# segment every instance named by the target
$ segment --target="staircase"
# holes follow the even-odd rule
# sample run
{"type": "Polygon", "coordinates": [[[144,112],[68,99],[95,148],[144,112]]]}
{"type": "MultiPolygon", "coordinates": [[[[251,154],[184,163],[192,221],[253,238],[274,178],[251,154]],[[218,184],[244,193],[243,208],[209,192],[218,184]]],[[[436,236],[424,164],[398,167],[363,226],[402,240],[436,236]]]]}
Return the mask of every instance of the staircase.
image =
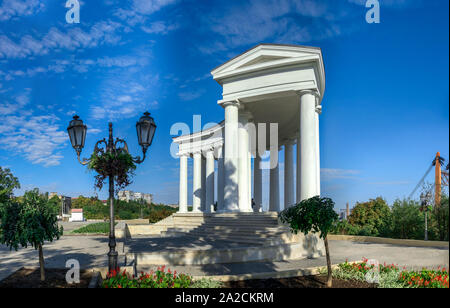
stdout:
{"type": "Polygon", "coordinates": [[[177,213],[151,226],[146,227],[158,237],[142,237],[142,233],[129,240],[129,250],[125,258],[135,265],[208,265],[262,261],[287,260],[316,257],[323,254],[323,244],[317,235],[292,234],[287,226],[279,223],[277,213],[271,212],[262,213],[225,213],[221,214],[187,213],[177,213]]]}
{"type": "Polygon", "coordinates": [[[197,215],[189,213],[185,214],[178,213],[173,215],[173,227],[168,227],[165,231],[161,231],[161,235],[168,237],[186,236],[207,241],[222,240],[254,246],[277,245],[275,244],[291,243],[296,241],[296,236],[292,234],[287,226],[281,225],[278,221],[277,213],[271,212],[263,213],[243,213],[203,214],[197,215]]]}

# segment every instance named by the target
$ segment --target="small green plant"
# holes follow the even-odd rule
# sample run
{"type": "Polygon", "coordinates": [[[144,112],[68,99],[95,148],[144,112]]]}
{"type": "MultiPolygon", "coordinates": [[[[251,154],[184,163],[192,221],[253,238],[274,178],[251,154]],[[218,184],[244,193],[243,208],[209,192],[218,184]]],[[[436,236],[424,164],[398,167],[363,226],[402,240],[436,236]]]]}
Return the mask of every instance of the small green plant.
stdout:
{"type": "Polygon", "coordinates": [[[125,270],[122,272],[118,269],[108,273],[106,278],[103,282],[103,288],[187,288],[191,286],[192,282],[192,277],[184,274],[179,274],[175,271],[173,272],[169,269],[165,272],[165,266],[160,267],[154,272],[147,273],[141,272],[138,277],[128,274],[125,270]]]}
{"type": "Polygon", "coordinates": [[[101,190],[106,180],[110,175],[114,176],[115,183],[118,190],[122,189],[131,184],[131,178],[134,174],[136,166],[131,155],[124,150],[120,149],[113,153],[98,151],[93,153],[88,164],[88,169],[96,171],[97,175],[95,177],[95,187],[101,190]]]}
{"type": "Polygon", "coordinates": [[[52,241],[55,239],[59,239],[63,232],[63,228],[58,228],[57,215],[45,196],[40,195],[38,189],[24,193],[23,201],[19,202],[12,200],[4,205],[1,209],[1,226],[2,232],[0,242],[7,245],[11,249],[17,250],[19,246],[26,247],[29,245],[39,250],[39,257],[41,281],[45,281],[45,274],[43,250],[44,241],[52,241]]]}
{"type": "Polygon", "coordinates": [[[327,278],[327,286],[332,287],[332,273],[330,256],[329,251],[327,235],[334,227],[338,219],[338,215],[334,210],[334,202],[329,198],[323,198],[316,196],[311,198],[303,200],[297,205],[284,210],[279,215],[281,221],[290,225],[291,231],[296,234],[300,231],[306,235],[311,232],[314,233],[319,233],[320,238],[324,239],[326,253],[328,277],[327,278]]]}
{"type": "Polygon", "coordinates": [[[219,281],[211,279],[205,278],[201,278],[203,279],[195,280],[190,287],[191,288],[221,288],[223,287],[223,283],[219,281]]]}

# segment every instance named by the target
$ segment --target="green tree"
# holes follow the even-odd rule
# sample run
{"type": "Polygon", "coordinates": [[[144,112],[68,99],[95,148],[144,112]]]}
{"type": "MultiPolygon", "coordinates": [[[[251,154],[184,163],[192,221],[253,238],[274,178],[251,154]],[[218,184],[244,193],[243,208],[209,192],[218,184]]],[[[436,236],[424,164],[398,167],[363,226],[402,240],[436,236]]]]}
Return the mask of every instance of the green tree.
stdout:
{"type": "Polygon", "coordinates": [[[6,244],[9,248],[17,250],[19,246],[26,247],[30,245],[34,248],[39,250],[39,257],[41,281],[45,281],[45,272],[43,250],[44,241],[52,241],[55,239],[59,239],[63,232],[63,228],[58,228],[57,219],[56,214],[49,204],[45,196],[40,195],[38,190],[35,189],[24,194],[23,202],[18,202],[14,200],[10,200],[1,210],[2,214],[1,228],[3,231],[0,238],[0,243],[6,244]]]}
{"type": "Polygon", "coordinates": [[[371,236],[377,236],[385,230],[386,226],[386,222],[388,222],[391,214],[390,209],[385,200],[381,197],[377,197],[376,199],[371,199],[367,202],[360,203],[356,203],[356,204],[351,213],[348,220],[353,226],[357,226],[361,228],[361,234],[371,236]]]}
{"type": "Polygon", "coordinates": [[[424,214],[420,210],[420,205],[417,201],[409,199],[405,199],[401,200],[398,199],[394,201],[392,212],[392,227],[391,236],[395,238],[408,239],[424,239],[424,214]]]}
{"type": "Polygon", "coordinates": [[[334,210],[334,202],[329,198],[320,198],[318,195],[309,199],[303,200],[298,204],[283,211],[279,214],[280,220],[284,223],[289,224],[292,232],[296,234],[300,231],[306,235],[311,232],[315,233],[319,232],[319,236],[324,240],[326,253],[327,267],[328,276],[327,279],[327,286],[332,287],[332,273],[330,256],[327,235],[333,229],[335,224],[338,220],[338,215],[334,210]]]}
{"type": "Polygon", "coordinates": [[[5,202],[13,196],[13,190],[16,189],[20,189],[20,184],[18,178],[15,177],[8,168],[2,169],[4,168],[0,167],[0,204],[5,202]]]}
{"type": "Polygon", "coordinates": [[[436,231],[437,235],[437,239],[441,241],[449,241],[449,199],[448,195],[442,195],[441,202],[440,206],[435,206],[433,209],[431,217],[432,217],[432,224],[436,231]]]}
{"type": "Polygon", "coordinates": [[[61,200],[58,196],[54,195],[52,198],[48,199],[48,204],[55,213],[57,214],[59,213],[61,209],[61,205],[62,201],[61,200]]]}

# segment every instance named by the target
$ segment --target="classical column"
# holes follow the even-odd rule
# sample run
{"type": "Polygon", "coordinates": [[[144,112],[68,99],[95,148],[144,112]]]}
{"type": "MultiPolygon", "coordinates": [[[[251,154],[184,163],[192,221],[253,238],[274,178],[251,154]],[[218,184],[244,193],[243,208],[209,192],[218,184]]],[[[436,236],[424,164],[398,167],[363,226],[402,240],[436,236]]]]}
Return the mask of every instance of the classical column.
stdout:
{"type": "Polygon", "coordinates": [[[249,152],[249,137],[247,125],[248,123],[249,114],[243,110],[239,110],[239,117],[238,115],[239,123],[238,133],[239,143],[239,150],[238,169],[239,181],[238,179],[239,187],[238,191],[239,197],[239,211],[247,212],[251,211],[251,206],[249,202],[249,174],[248,162],[249,152]]]}
{"type": "Polygon", "coordinates": [[[205,191],[206,189],[205,213],[209,213],[213,212],[214,202],[214,166],[215,162],[213,149],[211,149],[206,152],[206,184],[205,191]]]}
{"type": "Polygon", "coordinates": [[[285,152],[284,175],[285,176],[284,183],[284,207],[285,209],[291,206],[295,203],[294,196],[294,176],[293,153],[293,143],[290,139],[285,145],[285,152]]]}
{"type": "Polygon", "coordinates": [[[254,198],[255,206],[254,210],[255,212],[259,212],[262,208],[262,177],[261,162],[261,158],[258,152],[256,152],[256,155],[254,161],[254,198]]]}
{"type": "Polygon", "coordinates": [[[179,190],[179,211],[180,213],[184,213],[188,212],[187,199],[188,190],[187,192],[188,178],[187,180],[188,171],[187,173],[188,167],[188,157],[186,154],[182,154],[181,156],[180,154],[180,169],[179,190]]]}
{"type": "Polygon", "coordinates": [[[217,207],[217,211],[223,211],[224,207],[224,148],[222,145],[218,150],[218,172],[217,179],[218,177],[217,190],[218,195],[217,198],[217,203],[218,203],[217,207]]]}
{"type": "Polygon", "coordinates": [[[252,160],[252,155],[249,151],[248,156],[248,202],[250,206],[249,210],[253,211],[252,206],[252,193],[251,189],[252,185],[252,168],[251,164],[252,160]]]}
{"type": "Polygon", "coordinates": [[[200,151],[193,153],[194,158],[193,173],[193,212],[200,212],[201,210],[201,193],[202,195],[201,189],[202,179],[201,181],[202,171],[202,156],[200,151]]]}
{"type": "Polygon", "coordinates": [[[280,211],[280,203],[279,180],[279,171],[278,150],[279,152],[278,146],[274,147],[271,144],[270,149],[270,158],[271,162],[270,177],[270,198],[269,211],[278,212],[280,211]]]}
{"type": "Polygon", "coordinates": [[[202,164],[201,169],[201,211],[204,212],[205,212],[206,208],[206,159],[202,154],[202,158],[201,163],[202,164]]]}
{"type": "Polygon", "coordinates": [[[300,151],[301,158],[300,165],[301,163],[300,177],[301,183],[300,200],[307,199],[317,195],[317,189],[316,172],[317,168],[316,161],[316,134],[315,119],[316,93],[312,91],[302,91],[300,94],[300,151]]]}
{"type": "Polygon", "coordinates": [[[238,150],[239,146],[238,139],[238,109],[239,103],[235,101],[223,103],[223,107],[225,108],[225,154],[224,159],[225,175],[224,198],[224,207],[223,211],[227,212],[234,211],[239,211],[238,177],[238,150]]]}
{"type": "Polygon", "coordinates": [[[319,131],[319,115],[320,115],[322,111],[322,107],[321,105],[317,105],[315,111],[315,140],[316,160],[316,194],[320,196],[320,150],[319,131]]]}
{"type": "Polygon", "coordinates": [[[296,139],[297,143],[296,150],[296,203],[299,203],[301,200],[301,151],[300,140],[300,136],[298,135],[296,139]]]}

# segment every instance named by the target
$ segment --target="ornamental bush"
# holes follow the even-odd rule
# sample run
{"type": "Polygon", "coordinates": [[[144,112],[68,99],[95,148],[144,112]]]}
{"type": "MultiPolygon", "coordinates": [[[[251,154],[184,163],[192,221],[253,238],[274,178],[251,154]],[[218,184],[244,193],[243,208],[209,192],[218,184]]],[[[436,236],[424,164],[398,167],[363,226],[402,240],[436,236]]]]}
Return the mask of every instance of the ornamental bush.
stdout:
{"type": "Polygon", "coordinates": [[[338,216],[334,209],[334,203],[332,199],[328,198],[322,198],[318,195],[302,201],[298,204],[288,208],[281,212],[279,215],[281,222],[289,225],[293,233],[303,232],[306,236],[309,232],[315,233],[319,233],[320,238],[324,240],[326,255],[328,277],[327,278],[327,286],[332,287],[332,274],[330,254],[329,251],[327,235],[333,230],[338,220],[338,216]]]}
{"type": "Polygon", "coordinates": [[[173,272],[169,269],[165,272],[165,266],[161,267],[158,267],[157,271],[148,273],[141,272],[137,278],[129,274],[124,270],[122,273],[119,269],[111,271],[103,282],[103,288],[187,288],[191,286],[192,282],[192,277],[184,274],[179,274],[175,271],[173,272]]]}

